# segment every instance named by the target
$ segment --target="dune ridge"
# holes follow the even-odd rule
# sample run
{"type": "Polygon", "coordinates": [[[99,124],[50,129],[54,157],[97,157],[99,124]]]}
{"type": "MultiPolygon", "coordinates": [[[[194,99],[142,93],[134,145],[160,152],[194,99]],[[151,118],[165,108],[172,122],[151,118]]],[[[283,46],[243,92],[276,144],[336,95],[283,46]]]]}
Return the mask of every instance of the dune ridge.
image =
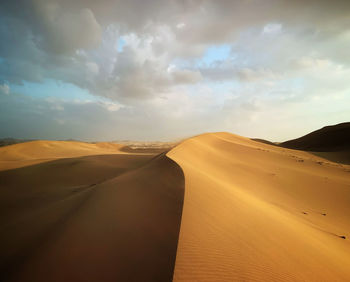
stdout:
{"type": "Polygon", "coordinates": [[[305,152],[286,149],[256,142],[246,138],[227,133],[202,134],[187,140],[170,151],[167,155],[181,166],[185,175],[185,195],[179,242],[174,275],[174,281],[350,281],[350,246],[349,241],[350,231],[350,181],[349,166],[335,164],[305,152]]]}

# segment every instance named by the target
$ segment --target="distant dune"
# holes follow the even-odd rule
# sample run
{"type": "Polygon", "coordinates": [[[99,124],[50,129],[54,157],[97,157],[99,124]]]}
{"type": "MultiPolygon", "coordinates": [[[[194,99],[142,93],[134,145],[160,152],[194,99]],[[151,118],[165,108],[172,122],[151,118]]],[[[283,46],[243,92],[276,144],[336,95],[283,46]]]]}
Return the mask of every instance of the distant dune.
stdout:
{"type": "Polygon", "coordinates": [[[350,164],[350,122],[329,126],[324,127],[299,138],[280,143],[279,145],[286,148],[301,150],[310,151],[314,152],[314,154],[332,161],[346,164],[350,164]]]}
{"type": "Polygon", "coordinates": [[[150,142],[142,142],[128,141],[124,141],[124,142],[120,144],[126,145],[125,146],[121,148],[121,151],[129,153],[161,153],[165,151],[167,151],[176,146],[179,142],[156,142],[158,141],[150,142]]]}
{"type": "Polygon", "coordinates": [[[280,143],[281,146],[288,148],[309,151],[316,151],[320,152],[331,151],[338,151],[346,149],[350,149],[350,122],[329,126],[324,127],[299,138],[280,143]]]}
{"type": "Polygon", "coordinates": [[[12,145],[14,144],[26,142],[33,141],[33,140],[22,139],[10,138],[1,138],[0,141],[0,147],[5,146],[12,145]]]}
{"type": "Polygon", "coordinates": [[[121,153],[120,149],[124,146],[118,144],[102,142],[96,143],[89,143],[74,141],[31,141],[23,143],[0,147],[0,170],[15,168],[26,166],[31,164],[35,164],[51,160],[62,158],[67,158],[94,155],[101,155],[106,154],[121,153]]]}
{"type": "MultiPolygon", "coordinates": [[[[350,166],[332,162],[309,152],[285,148],[227,133],[209,133],[187,139],[165,153],[159,153],[175,145],[170,143],[123,145],[112,143],[92,143],[64,141],[33,141],[0,148],[0,281],[92,281],[314,281],[350,281],[350,166]]],[[[336,141],[328,140],[336,148],[343,148],[336,141]]]]}
{"type": "Polygon", "coordinates": [[[35,141],[22,141],[22,143],[11,144],[6,146],[0,147],[0,171],[6,169],[16,168],[48,161],[51,160],[63,158],[69,158],[93,155],[120,154],[126,154],[130,153],[135,154],[158,154],[163,152],[169,150],[177,144],[173,142],[138,142],[130,141],[120,144],[113,142],[99,142],[91,143],[76,141],[57,141],[37,140],[35,141]]]}

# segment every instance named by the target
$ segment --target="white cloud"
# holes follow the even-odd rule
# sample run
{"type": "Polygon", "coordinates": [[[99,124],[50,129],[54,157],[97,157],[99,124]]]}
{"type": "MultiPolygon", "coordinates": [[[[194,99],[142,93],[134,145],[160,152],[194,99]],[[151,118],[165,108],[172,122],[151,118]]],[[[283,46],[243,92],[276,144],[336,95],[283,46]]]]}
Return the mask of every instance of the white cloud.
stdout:
{"type": "Polygon", "coordinates": [[[177,29],[180,29],[185,28],[186,24],[182,22],[180,24],[179,22],[176,26],[177,29]]]}
{"type": "Polygon", "coordinates": [[[282,30],[282,24],[278,23],[268,23],[270,24],[266,24],[263,28],[263,33],[266,34],[271,34],[275,35],[281,32],[282,30]]]}
{"type": "Polygon", "coordinates": [[[49,108],[52,110],[59,111],[64,111],[64,107],[61,105],[53,105],[49,108]]]}
{"type": "Polygon", "coordinates": [[[9,95],[10,93],[10,89],[9,85],[5,84],[1,84],[3,85],[0,84],[0,95],[1,94],[9,95]]]}
{"type": "Polygon", "coordinates": [[[96,63],[92,62],[87,62],[86,65],[87,68],[92,74],[97,75],[99,72],[99,67],[96,63]]]}
{"type": "Polygon", "coordinates": [[[120,109],[124,107],[123,106],[117,103],[112,102],[108,102],[109,101],[105,102],[100,102],[100,104],[104,106],[108,111],[113,112],[120,110],[120,109]]]}

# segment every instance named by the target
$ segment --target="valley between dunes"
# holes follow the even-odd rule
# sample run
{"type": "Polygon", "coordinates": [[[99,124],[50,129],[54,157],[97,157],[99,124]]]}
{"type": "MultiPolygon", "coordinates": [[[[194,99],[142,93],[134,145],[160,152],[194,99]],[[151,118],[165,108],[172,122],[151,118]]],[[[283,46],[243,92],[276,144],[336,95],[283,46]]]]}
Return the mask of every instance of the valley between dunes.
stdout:
{"type": "Polygon", "coordinates": [[[123,146],[111,143],[90,144],[81,142],[55,141],[34,141],[0,148],[0,235],[0,280],[9,281],[302,281],[350,281],[350,166],[331,162],[306,152],[282,148],[228,133],[207,133],[188,139],[171,149],[157,155],[153,152],[123,150],[123,146]]]}

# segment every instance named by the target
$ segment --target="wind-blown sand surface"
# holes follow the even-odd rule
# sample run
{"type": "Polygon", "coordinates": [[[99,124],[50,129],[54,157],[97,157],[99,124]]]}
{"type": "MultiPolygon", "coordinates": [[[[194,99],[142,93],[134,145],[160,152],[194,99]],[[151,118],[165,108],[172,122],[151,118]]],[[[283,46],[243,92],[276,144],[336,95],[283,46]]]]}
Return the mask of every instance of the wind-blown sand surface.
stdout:
{"type": "MultiPolygon", "coordinates": [[[[178,165],[163,154],[157,156],[148,154],[127,154],[118,152],[119,146],[104,144],[103,150],[107,149],[108,155],[101,155],[100,144],[93,150],[93,144],[66,143],[45,141],[45,143],[32,142],[5,147],[3,152],[6,156],[18,152],[33,159],[40,157],[38,164],[0,171],[0,280],[17,281],[172,281],[182,209],[184,189],[184,179],[182,171],[178,165]],[[92,156],[64,158],[83,154],[84,150],[92,156]],[[44,160],[59,157],[51,162],[44,160]]],[[[21,156],[10,164],[16,166],[18,161],[23,166],[21,156]]]]}
{"type": "Polygon", "coordinates": [[[189,139],[173,149],[167,155],[181,165],[185,175],[185,195],[179,242],[174,275],[174,281],[350,281],[350,172],[349,167],[328,162],[308,153],[281,148],[256,142],[246,138],[226,133],[203,134],[189,139]]]}
{"type": "MultiPolygon", "coordinates": [[[[350,166],[334,163],[309,153],[266,144],[228,133],[209,133],[188,139],[165,154],[149,154],[146,147],[135,150],[117,144],[56,141],[34,141],[0,148],[0,280],[11,281],[175,281],[350,281],[350,166]]],[[[155,152],[154,145],[149,152],[155,152]]]]}

